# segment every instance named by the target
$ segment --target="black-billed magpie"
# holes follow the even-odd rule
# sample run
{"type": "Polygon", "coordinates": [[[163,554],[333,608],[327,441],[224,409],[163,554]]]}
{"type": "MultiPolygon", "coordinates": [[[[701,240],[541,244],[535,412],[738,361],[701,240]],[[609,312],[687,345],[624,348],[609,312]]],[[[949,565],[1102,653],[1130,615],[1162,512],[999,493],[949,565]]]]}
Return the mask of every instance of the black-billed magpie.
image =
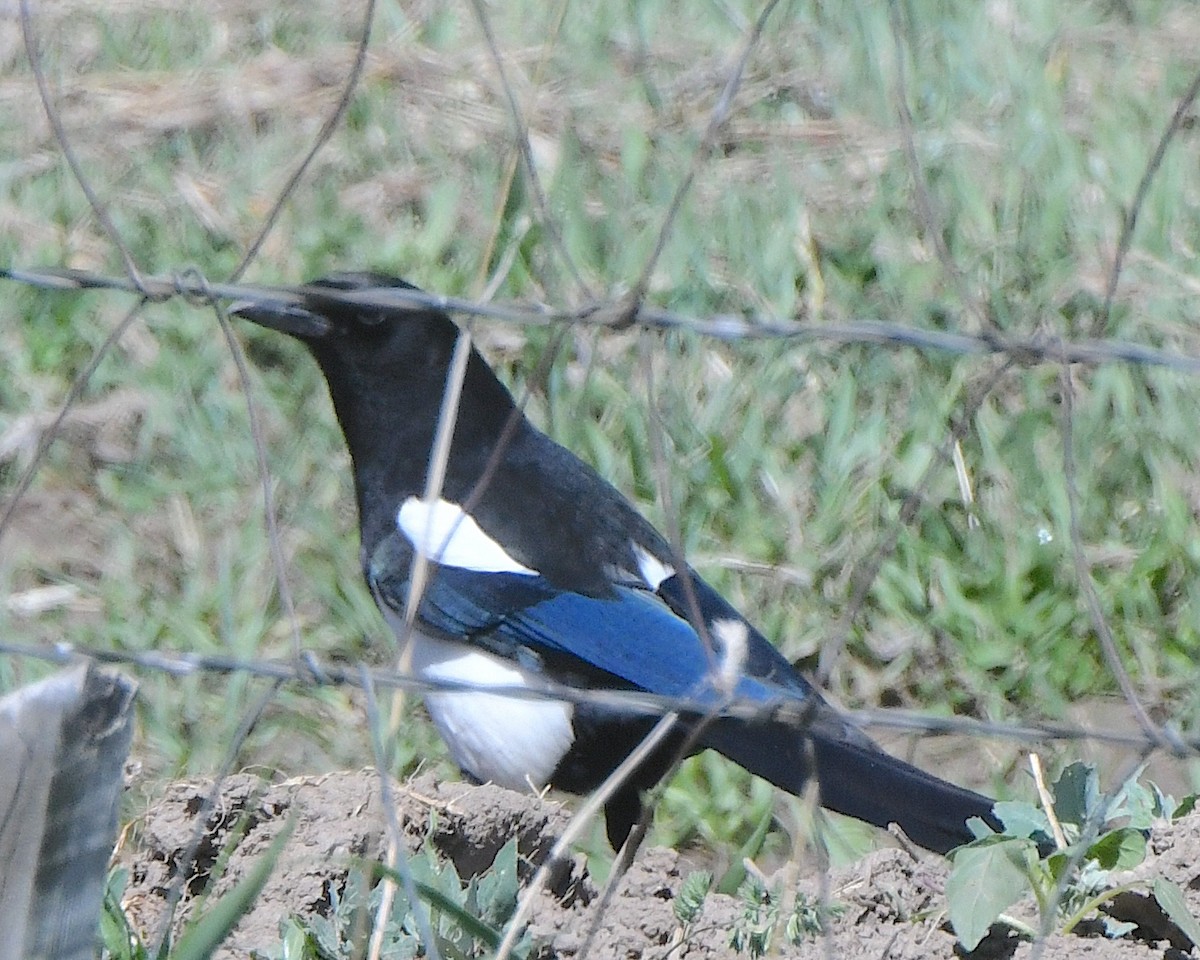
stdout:
{"type": "Polygon", "coordinates": [[[882,827],[895,821],[914,842],[941,854],[973,838],[966,821],[975,816],[996,827],[991,801],[889,756],[825,701],[770,643],[690,568],[680,569],[670,545],[621,494],[587,465],[532,425],[476,350],[469,354],[441,493],[432,503],[423,495],[447,376],[459,331],[447,314],[431,309],[350,305],[322,291],[415,288],[402,280],[370,273],[341,273],[313,282],[302,305],[271,299],[237,302],[230,312],[303,341],[323,371],[353,462],[365,577],[387,621],[403,636],[409,581],[418,549],[431,560],[414,623],[412,668],[426,679],[474,683],[480,690],[429,693],[426,706],[457,763],[468,776],[520,790],[550,784],[574,793],[592,790],[630,753],[656,721],[644,712],[482,692],[485,687],[544,687],[547,680],[575,687],[642,691],[690,700],[696,711],[606,806],[609,841],[619,848],[640,816],[640,792],[658,781],[693,728],[695,750],[711,748],[795,795],[815,772],[823,806],[882,827]],[[763,705],[761,717],[725,714],[700,725],[700,710],[720,707],[731,693],[739,702],[763,705]],[[780,707],[802,708],[803,726],[781,719],[780,707]],[[721,678],[718,662],[737,674],[721,678]]]}

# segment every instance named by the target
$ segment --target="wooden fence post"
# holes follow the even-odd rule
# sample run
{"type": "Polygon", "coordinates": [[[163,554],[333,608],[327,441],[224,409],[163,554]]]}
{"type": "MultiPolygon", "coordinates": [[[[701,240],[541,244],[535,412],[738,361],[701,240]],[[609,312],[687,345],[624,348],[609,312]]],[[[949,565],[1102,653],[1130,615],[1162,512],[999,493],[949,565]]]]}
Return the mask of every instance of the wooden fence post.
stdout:
{"type": "Polygon", "coordinates": [[[112,671],[102,670],[89,663],[68,669],[0,699],[0,933],[3,954],[24,960],[91,960],[94,956],[108,863],[114,845],[124,766],[131,740],[135,682],[112,671]]]}

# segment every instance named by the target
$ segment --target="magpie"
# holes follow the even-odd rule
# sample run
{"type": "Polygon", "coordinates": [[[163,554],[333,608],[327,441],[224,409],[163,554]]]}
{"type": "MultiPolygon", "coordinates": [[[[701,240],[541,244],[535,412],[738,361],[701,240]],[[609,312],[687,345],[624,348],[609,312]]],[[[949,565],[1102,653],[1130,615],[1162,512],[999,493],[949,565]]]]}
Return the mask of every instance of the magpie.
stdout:
{"type": "Polygon", "coordinates": [[[513,688],[607,689],[683,698],[689,708],[675,730],[606,804],[606,828],[614,849],[621,846],[641,815],[641,794],[661,779],[679,751],[711,748],[784,790],[798,795],[815,775],[821,805],[883,828],[894,822],[917,844],[941,854],[971,840],[970,817],[996,827],[992,801],[888,755],[826,701],[761,634],[692,569],[680,563],[667,540],[593,469],[532,425],[476,349],[469,352],[440,494],[429,500],[424,491],[447,378],[460,331],[448,315],[435,309],[351,304],[338,292],[418,289],[398,278],[372,273],[337,273],[309,284],[301,304],[268,297],[233,304],[229,312],[302,341],[324,375],[352,460],[365,578],[386,620],[402,639],[412,630],[411,667],[423,679],[472,685],[425,695],[426,708],[458,765],[468,777],[517,789],[550,785],[578,794],[593,790],[627,757],[657,721],[645,711],[618,705],[513,696],[513,688]],[[417,610],[406,619],[406,605],[418,553],[428,559],[417,610]],[[763,707],[751,714],[729,708],[730,701],[763,707]]]}

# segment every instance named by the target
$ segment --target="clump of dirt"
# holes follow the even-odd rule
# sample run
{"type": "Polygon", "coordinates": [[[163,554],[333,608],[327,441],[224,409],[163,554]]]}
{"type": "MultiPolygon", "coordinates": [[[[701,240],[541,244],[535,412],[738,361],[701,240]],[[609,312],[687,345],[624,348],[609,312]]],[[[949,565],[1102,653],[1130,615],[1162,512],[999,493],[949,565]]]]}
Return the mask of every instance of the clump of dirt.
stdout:
{"type": "MultiPolygon", "coordinates": [[[[360,863],[382,859],[387,846],[385,810],[379,775],[370,769],[270,783],[247,773],[222,780],[214,794],[212,781],[187,781],[173,784],[144,816],[123,857],[131,875],[123,905],[142,937],[157,938],[171,897],[180,896],[172,927],[183,929],[203,898],[215,899],[238,885],[284,829],[292,831],[268,882],[218,957],[241,958],[279,943],[280,922],[290,916],[324,915],[352,869],[360,863]]],[[[497,787],[444,782],[425,777],[391,787],[396,815],[411,855],[428,840],[466,878],[488,868],[509,838],[517,837],[519,853],[533,863],[542,861],[569,818],[559,806],[497,787]]],[[[553,886],[559,893],[567,892],[561,881],[553,886]]]]}
{"type": "MultiPolygon", "coordinates": [[[[227,778],[214,793],[211,782],[184,782],[173,785],[146,814],[123,855],[132,875],[124,904],[133,924],[149,938],[158,932],[172,888],[182,889],[173,925],[180,928],[207,897],[219,896],[243,878],[283,829],[293,830],[265,888],[216,957],[243,958],[278,945],[280,924],[287,916],[324,916],[354,865],[381,857],[386,845],[385,809],[378,774],[365,770],[270,784],[248,774],[227,778]]],[[[733,932],[747,929],[746,904],[734,897],[710,893],[699,916],[683,926],[674,906],[689,869],[676,851],[651,847],[642,851],[605,904],[580,858],[564,865],[537,900],[529,930],[537,960],[586,956],[591,960],[634,960],[638,958],[733,958],[733,932]]],[[[799,878],[794,887],[807,904],[832,906],[823,913],[824,933],[798,943],[786,942],[781,923],[772,940],[772,953],[782,957],[913,958],[961,956],[942,913],[948,864],[936,857],[917,859],[899,849],[880,850],[848,868],[799,878]]],[[[411,853],[428,842],[466,878],[490,866],[503,845],[514,836],[528,866],[542,862],[568,822],[568,813],[558,803],[489,785],[475,786],[423,777],[391,788],[398,821],[411,853]]],[[[1123,939],[1053,935],[1037,947],[998,927],[972,956],[983,958],[1061,958],[1086,956],[1109,960],[1176,960],[1189,944],[1171,924],[1136,897],[1125,907],[1125,915],[1144,914],[1143,927],[1123,939]]],[[[1200,913],[1200,817],[1191,817],[1155,830],[1148,859],[1131,880],[1165,876],[1185,890],[1193,913],[1200,913]]]]}

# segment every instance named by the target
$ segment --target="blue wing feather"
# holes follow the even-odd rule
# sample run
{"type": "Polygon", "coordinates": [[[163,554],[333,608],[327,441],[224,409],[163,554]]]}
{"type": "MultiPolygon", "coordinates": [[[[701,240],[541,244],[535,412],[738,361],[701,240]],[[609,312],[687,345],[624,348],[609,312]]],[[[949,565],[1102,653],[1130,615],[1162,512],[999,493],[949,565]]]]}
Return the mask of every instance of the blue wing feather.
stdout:
{"type": "Polygon", "coordinates": [[[658,588],[658,594],[675,614],[691,622],[697,613],[702,622],[710,625],[719,620],[736,621],[746,628],[749,638],[743,672],[769,685],[783,687],[795,696],[804,697],[816,695],[812,687],[762,634],[757,631],[730,603],[689,568],[690,586],[678,573],[663,581],[658,588]]]}
{"type": "MultiPolygon", "coordinates": [[[[663,597],[637,586],[615,584],[609,596],[597,598],[559,589],[541,576],[510,573],[486,573],[435,565],[420,605],[419,621],[439,634],[485,645],[493,651],[519,660],[523,652],[607,674],[624,686],[666,696],[688,697],[704,703],[716,703],[721,698],[712,681],[715,658],[689,622],[674,609],[682,605],[672,590],[682,590],[669,579],[662,585],[663,597]]],[[[737,698],[766,703],[785,697],[806,696],[808,688],[770,644],[748,625],[749,641],[745,670],[734,691],[737,698]]],[[[710,587],[694,577],[703,617],[711,614],[745,623],[710,587]]],[[[408,583],[376,576],[371,579],[387,601],[398,609],[408,583]]]]}

